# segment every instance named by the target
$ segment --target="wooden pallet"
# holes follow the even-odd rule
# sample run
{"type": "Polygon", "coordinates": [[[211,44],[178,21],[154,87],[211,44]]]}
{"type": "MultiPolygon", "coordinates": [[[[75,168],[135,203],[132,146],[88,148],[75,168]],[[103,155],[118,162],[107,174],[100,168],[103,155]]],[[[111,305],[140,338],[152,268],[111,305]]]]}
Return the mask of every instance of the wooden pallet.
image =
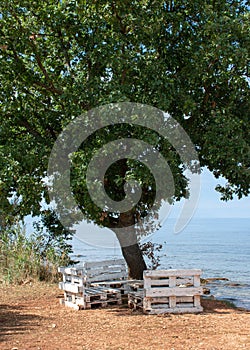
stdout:
{"type": "Polygon", "coordinates": [[[108,283],[112,282],[112,284],[119,284],[123,285],[127,279],[127,270],[125,262],[123,259],[117,259],[113,260],[109,260],[92,262],[83,262],[82,264],[75,267],[59,267],[57,270],[63,274],[63,282],[74,284],[81,286],[89,286],[92,284],[97,284],[102,283],[108,285],[108,283]]]}
{"type": "Polygon", "coordinates": [[[82,293],[75,293],[64,291],[64,300],[59,302],[63,305],[72,307],[76,309],[89,309],[94,307],[92,306],[98,306],[105,307],[108,305],[114,304],[117,305],[122,304],[121,294],[120,291],[113,289],[102,287],[97,288],[85,288],[82,293]],[[74,306],[79,306],[77,307],[74,306]]]}
{"type": "Polygon", "coordinates": [[[200,280],[201,270],[192,269],[194,270],[154,270],[152,271],[148,270],[144,271],[144,287],[143,292],[130,292],[128,296],[128,300],[130,308],[142,308],[144,313],[150,314],[171,313],[195,313],[203,311],[203,309],[200,304],[200,297],[203,293],[203,289],[200,285],[200,280]]]}
{"type": "Polygon", "coordinates": [[[121,290],[112,287],[118,286],[122,287],[125,283],[124,279],[127,275],[125,261],[121,259],[117,260],[110,260],[94,262],[84,262],[81,266],[71,267],[61,267],[57,270],[63,274],[63,281],[59,283],[59,288],[64,291],[64,298],[60,303],[77,309],[81,308],[86,309],[91,308],[95,305],[103,307],[112,304],[122,304],[121,295],[121,290]],[[107,278],[112,279],[105,282],[107,278]],[[117,280],[112,280],[113,278],[117,278],[117,280]]]}
{"type": "Polygon", "coordinates": [[[68,292],[75,293],[80,293],[84,288],[89,287],[96,287],[100,286],[108,288],[119,289],[122,294],[128,294],[129,290],[134,290],[134,284],[139,281],[135,280],[129,280],[127,274],[127,270],[125,262],[123,259],[119,259],[115,260],[110,260],[90,262],[84,262],[77,266],[73,267],[59,267],[58,271],[62,273],[63,277],[63,281],[59,283],[59,288],[68,292]]]}

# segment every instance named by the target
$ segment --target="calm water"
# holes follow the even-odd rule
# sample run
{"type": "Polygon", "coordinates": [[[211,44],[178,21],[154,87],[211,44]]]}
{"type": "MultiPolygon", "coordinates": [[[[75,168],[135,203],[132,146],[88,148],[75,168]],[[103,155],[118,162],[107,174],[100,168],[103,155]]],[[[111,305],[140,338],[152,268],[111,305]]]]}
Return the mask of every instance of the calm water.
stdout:
{"type": "MultiPolygon", "coordinates": [[[[238,306],[244,307],[250,310],[250,219],[215,219],[193,219],[183,231],[178,234],[174,234],[174,230],[175,219],[170,219],[165,223],[164,227],[151,237],[152,241],[158,243],[164,243],[163,249],[160,254],[161,258],[161,266],[158,268],[199,268],[203,270],[202,278],[225,277],[230,281],[217,281],[210,284],[209,287],[212,295],[219,299],[226,299],[232,301],[238,306]]],[[[121,257],[119,246],[114,240],[114,248],[104,248],[88,245],[77,239],[73,239],[74,254],[80,260],[98,260],[121,257]]]]}

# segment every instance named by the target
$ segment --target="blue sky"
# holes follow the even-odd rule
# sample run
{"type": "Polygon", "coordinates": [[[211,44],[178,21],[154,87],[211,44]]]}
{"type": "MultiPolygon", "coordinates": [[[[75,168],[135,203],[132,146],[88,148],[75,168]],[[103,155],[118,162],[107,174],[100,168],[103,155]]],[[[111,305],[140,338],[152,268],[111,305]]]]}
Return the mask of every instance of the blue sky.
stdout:
{"type": "MultiPolygon", "coordinates": [[[[216,185],[225,183],[225,181],[216,179],[214,177],[208,170],[204,169],[201,175],[201,189],[200,196],[193,218],[214,218],[218,217],[227,218],[233,217],[234,218],[250,218],[250,197],[246,197],[239,200],[235,199],[231,201],[226,202],[220,200],[220,195],[215,189],[216,185]]],[[[175,205],[171,214],[174,217],[179,210],[180,206],[175,205]]]]}

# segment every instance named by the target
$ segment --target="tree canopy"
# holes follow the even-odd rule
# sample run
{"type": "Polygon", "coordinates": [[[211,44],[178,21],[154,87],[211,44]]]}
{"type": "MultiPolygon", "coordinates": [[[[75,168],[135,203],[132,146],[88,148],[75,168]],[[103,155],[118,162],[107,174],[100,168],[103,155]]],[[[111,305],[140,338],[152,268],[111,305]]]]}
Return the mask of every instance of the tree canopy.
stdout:
{"type": "MultiPolygon", "coordinates": [[[[30,214],[41,215],[43,200],[49,201],[46,177],[50,152],[58,136],[67,124],[82,113],[102,105],[120,102],[134,102],[150,105],[170,113],[187,132],[198,152],[201,166],[207,166],[215,177],[224,176],[228,181],[226,186],[217,188],[225,200],[249,195],[250,186],[249,65],[249,8],[241,1],[160,1],[139,0],[135,1],[78,1],[74,0],[50,1],[25,1],[11,0],[0,3],[1,62],[0,71],[1,90],[0,95],[1,110],[0,139],[0,204],[1,216],[5,221],[16,216],[21,217],[30,214]]],[[[86,165],[93,149],[100,147],[101,136],[105,142],[121,136],[144,139],[160,150],[170,163],[175,182],[174,200],[186,196],[188,186],[180,158],[176,152],[156,133],[127,125],[118,125],[110,132],[108,128],[102,130],[102,135],[94,135],[75,154],[72,178],[73,190],[82,209],[90,219],[99,224],[111,225],[102,210],[86,202],[86,193],[83,178],[79,181],[79,168],[86,165]]],[[[145,167],[127,159],[115,163],[106,174],[106,190],[115,201],[124,197],[123,184],[135,169],[143,186],[142,199],[134,214],[134,220],[145,212],[145,206],[153,201],[154,180],[145,167]]]]}

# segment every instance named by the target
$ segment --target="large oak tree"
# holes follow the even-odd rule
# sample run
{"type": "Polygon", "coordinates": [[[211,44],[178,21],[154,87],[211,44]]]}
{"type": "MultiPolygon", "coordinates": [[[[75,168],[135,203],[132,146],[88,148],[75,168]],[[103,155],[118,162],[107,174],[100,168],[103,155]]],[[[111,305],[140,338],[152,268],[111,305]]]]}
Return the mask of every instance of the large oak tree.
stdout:
{"type": "MultiPolygon", "coordinates": [[[[226,187],[218,187],[223,199],[232,199],[234,195],[240,198],[249,194],[250,184],[249,69],[249,8],[241,1],[185,1],[138,0],[134,1],[85,1],[81,0],[55,1],[26,1],[11,0],[0,3],[0,58],[1,103],[0,126],[0,216],[3,220],[2,225],[15,217],[23,217],[29,214],[40,215],[42,198],[49,202],[47,185],[45,180],[51,149],[58,136],[68,123],[82,113],[104,104],[128,101],[150,105],[169,112],[184,128],[198,151],[201,167],[206,166],[216,177],[223,176],[228,180],[226,187]],[[15,202],[8,200],[14,195],[18,198],[15,202]]],[[[154,180],[152,174],[142,165],[130,159],[122,159],[109,168],[105,178],[105,187],[108,194],[117,202],[124,197],[123,185],[128,178],[134,177],[142,183],[142,196],[138,205],[128,212],[119,215],[105,212],[93,204],[87,193],[82,172],[86,167],[93,151],[110,140],[121,137],[130,137],[140,139],[150,143],[168,159],[175,182],[175,192],[172,200],[186,196],[188,183],[183,173],[185,169],[177,152],[157,133],[140,127],[134,128],[129,125],[117,125],[112,128],[105,128],[88,139],[75,154],[72,170],[72,189],[81,209],[90,220],[113,229],[133,225],[149,212],[154,198],[154,180]]],[[[123,254],[129,266],[132,277],[139,278],[146,267],[137,243],[129,247],[123,247],[123,254]]],[[[48,210],[41,213],[48,216],[48,210]]]]}

